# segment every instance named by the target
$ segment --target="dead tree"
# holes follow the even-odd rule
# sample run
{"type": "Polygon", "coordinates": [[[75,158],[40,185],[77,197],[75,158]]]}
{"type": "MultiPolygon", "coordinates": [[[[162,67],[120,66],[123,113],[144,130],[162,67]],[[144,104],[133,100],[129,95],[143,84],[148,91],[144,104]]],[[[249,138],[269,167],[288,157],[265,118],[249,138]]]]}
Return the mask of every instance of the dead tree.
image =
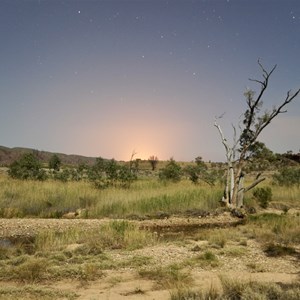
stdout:
{"type": "Polygon", "coordinates": [[[152,156],[149,157],[148,161],[150,162],[152,169],[153,172],[155,170],[158,163],[158,161],[159,161],[157,156],[152,155],[152,156]]]}
{"type": "Polygon", "coordinates": [[[226,153],[227,173],[224,195],[222,201],[228,206],[234,208],[239,208],[243,206],[243,201],[244,193],[248,191],[264,180],[265,178],[258,178],[251,184],[247,187],[243,186],[244,176],[243,170],[247,162],[248,154],[252,146],[256,143],[258,138],[261,133],[271,122],[278,115],[286,112],[285,107],[297,97],[300,91],[300,89],[293,93],[288,90],[286,97],[280,105],[270,110],[266,110],[262,112],[263,102],[263,97],[265,92],[268,87],[270,77],[276,68],[276,64],[270,71],[266,70],[258,59],[258,64],[262,72],[263,80],[250,79],[248,80],[260,84],[260,91],[256,97],[254,90],[248,90],[244,93],[246,100],[247,108],[243,115],[242,125],[240,128],[240,134],[238,138],[236,138],[236,129],[234,126],[234,136],[232,144],[228,142],[223,133],[218,121],[222,116],[215,119],[214,125],[217,129],[220,135],[226,153]]]}

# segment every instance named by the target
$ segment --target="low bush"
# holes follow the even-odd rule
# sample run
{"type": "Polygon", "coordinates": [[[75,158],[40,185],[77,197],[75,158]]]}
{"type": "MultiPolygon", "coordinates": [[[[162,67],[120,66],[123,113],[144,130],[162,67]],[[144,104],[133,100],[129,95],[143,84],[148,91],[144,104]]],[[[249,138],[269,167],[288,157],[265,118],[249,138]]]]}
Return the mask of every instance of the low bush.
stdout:
{"type": "Polygon", "coordinates": [[[47,271],[47,260],[46,260],[42,258],[35,258],[31,257],[23,263],[19,265],[12,268],[10,272],[11,272],[12,279],[18,280],[27,283],[33,283],[46,279],[47,271]]]}
{"type": "Polygon", "coordinates": [[[182,170],[179,164],[178,164],[172,157],[165,167],[160,170],[159,175],[160,180],[167,181],[177,182],[181,180],[182,172],[182,170]]]}
{"type": "Polygon", "coordinates": [[[278,257],[286,255],[293,255],[297,252],[296,251],[293,247],[284,246],[282,245],[278,245],[273,243],[269,243],[264,250],[267,255],[271,257],[278,257]]]}
{"type": "Polygon", "coordinates": [[[149,279],[151,280],[155,280],[159,286],[166,288],[183,287],[188,285],[192,283],[192,278],[189,272],[182,269],[182,267],[176,264],[173,264],[166,267],[158,267],[151,269],[142,269],[139,271],[139,275],[143,278],[149,279]]]}
{"type": "Polygon", "coordinates": [[[15,178],[13,179],[32,180],[43,180],[47,179],[47,175],[45,171],[45,170],[42,169],[42,166],[40,162],[37,158],[33,153],[25,153],[21,158],[13,162],[9,167],[8,173],[10,177],[15,178]]]}
{"type": "Polygon", "coordinates": [[[285,299],[294,300],[299,299],[300,295],[300,287],[299,283],[288,285],[281,285],[274,283],[263,283],[251,281],[250,282],[244,281],[239,281],[220,276],[223,289],[223,293],[220,298],[214,298],[217,299],[229,300],[236,299],[259,299],[274,300],[272,299],[281,300],[287,300],[285,299]]]}
{"type": "Polygon", "coordinates": [[[269,203],[272,199],[272,191],[270,187],[264,187],[260,188],[256,188],[253,192],[253,196],[258,200],[260,206],[265,209],[269,206],[269,203]]]}

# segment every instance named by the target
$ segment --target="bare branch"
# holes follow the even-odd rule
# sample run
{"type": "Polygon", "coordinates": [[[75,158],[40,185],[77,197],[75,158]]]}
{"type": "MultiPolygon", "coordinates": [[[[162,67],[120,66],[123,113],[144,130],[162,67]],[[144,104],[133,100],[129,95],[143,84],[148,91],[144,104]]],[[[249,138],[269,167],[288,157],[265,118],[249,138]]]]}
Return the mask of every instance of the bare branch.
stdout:
{"type": "Polygon", "coordinates": [[[249,78],[248,80],[254,82],[261,84],[263,87],[265,84],[266,83],[259,80],[249,78]]]}
{"type": "Polygon", "coordinates": [[[134,157],[137,153],[135,150],[133,150],[131,156],[130,161],[132,161],[134,157]]]}
{"type": "Polygon", "coordinates": [[[215,116],[215,121],[218,119],[224,118],[222,117],[224,116],[226,112],[225,112],[223,113],[219,116],[215,116]]]}
{"type": "Polygon", "coordinates": [[[252,184],[245,188],[244,187],[244,191],[245,193],[253,188],[261,182],[265,180],[267,178],[257,178],[259,179],[255,180],[252,184]]]}
{"type": "Polygon", "coordinates": [[[255,101],[252,104],[249,99],[248,99],[247,103],[249,107],[250,110],[249,117],[246,128],[246,130],[249,130],[253,122],[255,108],[257,108],[268,85],[269,78],[274,71],[276,69],[277,65],[274,66],[270,72],[266,71],[266,70],[262,65],[260,61],[261,60],[258,60],[258,64],[262,70],[263,74],[264,81],[257,80],[253,79],[250,79],[250,80],[258,83],[261,84],[261,90],[255,101]]]}
{"type": "Polygon", "coordinates": [[[277,66],[277,65],[276,63],[270,72],[267,72],[263,66],[260,61],[260,59],[258,59],[258,64],[262,70],[263,72],[263,77],[266,79],[270,77],[270,76],[276,68],[277,66]]]}
{"type": "Polygon", "coordinates": [[[228,153],[230,148],[224,135],[222,130],[220,126],[216,121],[216,119],[214,125],[217,128],[221,137],[221,139],[226,151],[226,153],[228,153]]]}
{"type": "Polygon", "coordinates": [[[237,134],[236,127],[232,124],[234,134],[233,138],[233,142],[232,151],[233,160],[235,160],[236,149],[239,143],[240,139],[241,138],[237,138],[237,134]]]}
{"type": "Polygon", "coordinates": [[[256,129],[255,140],[258,136],[266,126],[270,124],[271,122],[278,114],[287,112],[287,110],[282,110],[286,105],[290,103],[293,99],[297,97],[300,92],[300,89],[299,89],[292,95],[290,95],[291,90],[287,92],[287,95],[283,103],[273,110],[269,117],[268,117],[266,121],[262,122],[262,124],[256,129]]]}

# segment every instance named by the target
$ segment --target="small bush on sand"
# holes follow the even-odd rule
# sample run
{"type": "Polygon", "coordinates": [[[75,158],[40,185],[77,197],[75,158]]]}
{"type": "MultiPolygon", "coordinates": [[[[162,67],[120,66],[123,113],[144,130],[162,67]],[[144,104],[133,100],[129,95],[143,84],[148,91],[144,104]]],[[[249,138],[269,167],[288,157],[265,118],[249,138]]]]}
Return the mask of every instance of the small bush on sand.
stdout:
{"type": "Polygon", "coordinates": [[[278,257],[288,255],[294,255],[296,252],[296,250],[292,247],[285,246],[281,245],[277,245],[273,243],[271,243],[266,246],[265,251],[266,254],[271,257],[278,257]]]}
{"type": "Polygon", "coordinates": [[[158,267],[150,269],[142,269],[139,271],[139,275],[143,278],[154,280],[156,281],[158,285],[167,288],[178,287],[183,287],[188,285],[192,283],[192,278],[189,272],[181,269],[183,268],[177,264],[173,264],[165,267],[158,267]]]}

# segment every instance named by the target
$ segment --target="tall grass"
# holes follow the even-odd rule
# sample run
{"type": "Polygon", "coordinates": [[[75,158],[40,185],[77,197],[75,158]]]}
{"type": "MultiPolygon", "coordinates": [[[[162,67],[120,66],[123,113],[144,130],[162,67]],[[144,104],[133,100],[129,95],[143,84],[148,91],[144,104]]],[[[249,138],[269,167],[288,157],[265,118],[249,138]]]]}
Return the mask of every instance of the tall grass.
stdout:
{"type": "MultiPolygon", "coordinates": [[[[205,184],[194,185],[189,180],[183,180],[178,183],[170,183],[166,184],[160,181],[156,178],[145,177],[140,179],[133,183],[130,189],[114,188],[113,187],[103,190],[96,189],[93,185],[88,182],[83,181],[79,182],[68,182],[48,181],[42,182],[13,180],[2,174],[0,177],[0,217],[34,217],[57,218],[62,217],[65,213],[74,212],[79,209],[84,210],[80,217],[90,218],[109,217],[121,218],[133,215],[151,215],[158,212],[175,213],[182,212],[188,209],[194,209],[211,210],[219,207],[219,201],[222,196],[223,186],[217,186],[211,187],[205,184]]],[[[289,207],[300,207],[300,188],[294,187],[287,189],[283,187],[276,186],[272,186],[273,199],[271,203],[274,207],[282,205],[289,207]]],[[[251,199],[251,191],[246,196],[251,199]]],[[[268,182],[264,185],[271,185],[268,182]]]]}
{"type": "Polygon", "coordinates": [[[283,204],[289,207],[293,207],[295,206],[299,208],[300,206],[300,188],[296,186],[287,187],[275,185],[271,185],[273,195],[273,199],[271,203],[273,203],[273,206],[276,206],[276,204],[283,204]]]}
{"type": "Polygon", "coordinates": [[[156,236],[150,232],[140,230],[137,226],[127,221],[119,221],[115,220],[103,225],[102,225],[97,229],[92,229],[88,231],[79,228],[69,229],[61,232],[50,230],[41,231],[35,238],[35,250],[45,253],[47,252],[64,250],[67,245],[77,243],[86,247],[80,248],[80,252],[88,252],[88,254],[99,254],[105,249],[126,249],[131,250],[140,248],[146,245],[152,244],[156,242],[156,236]]]}
{"type": "Polygon", "coordinates": [[[108,215],[118,217],[135,214],[145,215],[148,214],[153,214],[161,211],[171,213],[176,213],[195,208],[199,209],[210,210],[216,208],[218,205],[218,200],[220,197],[220,191],[205,187],[197,187],[187,182],[183,182],[178,184],[170,184],[166,186],[162,184],[154,188],[148,188],[145,182],[144,189],[134,189],[125,194],[124,191],[117,190],[113,191],[112,190],[108,191],[106,195],[103,194],[103,200],[97,203],[96,210],[90,214],[97,216],[106,216],[108,215]]]}
{"type": "Polygon", "coordinates": [[[189,182],[184,180],[180,183],[176,183],[165,184],[154,178],[141,179],[134,183],[130,189],[110,188],[103,190],[98,190],[88,182],[69,182],[65,183],[54,181],[39,182],[33,181],[25,181],[13,180],[5,176],[0,176],[0,217],[36,217],[55,218],[60,217],[68,212],[74,212],[79,209],[86,210],[82,217],[94,218],[105,217],[124,217],[135,214],[139,215],[154,214],[161,211],[169,213],[179,212],[194,208],[199,209],[210,210],[216,208],[221,197],[222,192],[221,188],[213,188],[203,185],[196,186],[189,182]]]}

